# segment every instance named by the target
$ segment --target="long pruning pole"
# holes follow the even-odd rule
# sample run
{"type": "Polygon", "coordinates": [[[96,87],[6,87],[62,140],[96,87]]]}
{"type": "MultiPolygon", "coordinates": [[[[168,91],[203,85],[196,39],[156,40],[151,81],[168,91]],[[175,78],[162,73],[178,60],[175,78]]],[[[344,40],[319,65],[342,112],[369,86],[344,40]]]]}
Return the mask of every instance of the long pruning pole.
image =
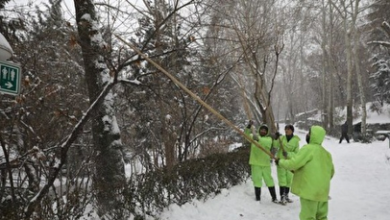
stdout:
{"type": "Polygon", "coordinates": [[[191,91],[184,85],[172,75],[159,65],[147,56],[140,51],[133,45],[127,42],[119,36],[115,35],[117,38],[132,49],[139,55],[163,73],[170,79],[178,86],[182,89],[188,94],[195,100],[212,113],[241,135],[245,137],[247,140],[253,144],[272,158],[274,159],[275,158],[273,154],[262,147],[259,143],[254,140],[248,135],[246,134],[237,127],[231,122],[214,109],[209,105],[202,100],[195,94],[191,91]]]}
{"type": "MultiPolygon", "coordinates": [[[[283,145],[281,138],[279,136],[278,140],[279,140],[280,147],[283,152],[286,152],[283,145]]],[[[287,159],[286,155],[285,157],[284,155],[285,159],[287,159]]]]}
{"type": "Polygon", "coordinates": [[[239,84],[241,88],[243,100],[244,102],[244,109],[248,119],[253,119],[253,115],[251,111],[250,110],[248,102],[248,100],[245,89],[245,86],[242,79],[242,73],[237,73],[239,74],[238,76],[239,80],[239,84]]]}

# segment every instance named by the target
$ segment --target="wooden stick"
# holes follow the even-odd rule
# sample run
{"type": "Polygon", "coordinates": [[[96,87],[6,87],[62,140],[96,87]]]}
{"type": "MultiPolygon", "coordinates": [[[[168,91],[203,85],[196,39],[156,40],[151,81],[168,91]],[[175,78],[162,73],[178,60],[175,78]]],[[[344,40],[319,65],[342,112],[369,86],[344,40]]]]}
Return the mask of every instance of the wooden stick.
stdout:
{"type": "MultiPolygon", "coordinates": [[[[281,135],[278,139],[279,141],[280,147],[283,152],[286,152],[284,149],[282,141],[280,137],[281,137],[281,135]]],[[[282,155],[286,158],[284,159],[287,159],[287,156],[282,155]]]]}
{"type": "Polygon", "coordinates": [[[178,86],[182,89],[194,99],[198,102],[204,107],[219,118],[229,126],[232,128],[241,135],[243,136],[249,141],[272,158],[274,159],[275,158],[273,154],[261,146],[258,142],[254,140],[248,135],[247,135],[227,119],[209,105],[202,100],[195,94],[191,91],[184,85],[172,75],[159,65],[147,56],[140,51],[133,45],[127,42],[119,36],[115,35],[117,38],[132,49],[139,55],[154,66],[163,73],[170,79],[178,86]]]}

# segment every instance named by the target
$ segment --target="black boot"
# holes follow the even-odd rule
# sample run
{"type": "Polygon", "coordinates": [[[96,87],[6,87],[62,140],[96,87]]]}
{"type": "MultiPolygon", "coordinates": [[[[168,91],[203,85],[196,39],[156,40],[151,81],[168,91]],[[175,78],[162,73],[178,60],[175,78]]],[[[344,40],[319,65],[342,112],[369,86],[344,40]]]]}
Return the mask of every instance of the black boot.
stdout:
{"type": "Polygon", "coordinates": [[[281,186],[280,187],[280,197],[282,197],[285,193],[285,187],[281,186]]]}
{"type": "Polygon", "coordinates": [[[255,193],[256,201],[260,201],[261,192],[261,188],[259,187],[255,187],[255,193]]]}
{"type": "Polygon", "coordinates": [[[287,187],[281,186],[280,189],[280,198],[281,198],[280,202],[283,206],[284,205],[287,203],[286,198],[286,193],[287,187]]]}
{"type": "Polygon", "coordinates": [[[280,202],[277,200],[276,193],[274,185],[273,187],[267,187],[269,188],[269,192],[270,192],[272,198],[272,202],[276,203],[280,202]]]}
{"type": "Polygon", "coordinates": [[[288,193],[289,195],[290,188],[289,187],[285,187],[285,198],[288,203],[292,203],[293,201],[290,199],[289,198],[288,193]]]}

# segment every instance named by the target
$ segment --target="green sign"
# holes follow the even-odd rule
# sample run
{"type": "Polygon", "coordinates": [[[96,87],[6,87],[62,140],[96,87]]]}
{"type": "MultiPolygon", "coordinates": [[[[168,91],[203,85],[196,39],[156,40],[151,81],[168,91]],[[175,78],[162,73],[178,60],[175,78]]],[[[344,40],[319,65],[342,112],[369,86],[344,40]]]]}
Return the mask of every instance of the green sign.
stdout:
{"type": "Polygon", "coordinates": [[[3,93],[13,95],[18,95],[20,91],[21,74],[20,67],[10,63],[2,61],[0,61],[0,93],[3,93]]]}

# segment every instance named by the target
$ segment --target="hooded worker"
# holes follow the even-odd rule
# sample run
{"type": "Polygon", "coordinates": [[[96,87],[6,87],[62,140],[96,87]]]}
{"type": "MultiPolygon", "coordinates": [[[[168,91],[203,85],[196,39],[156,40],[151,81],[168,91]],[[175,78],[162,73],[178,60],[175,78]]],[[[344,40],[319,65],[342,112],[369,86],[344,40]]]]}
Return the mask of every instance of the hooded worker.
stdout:
{"type": "MultiPolygon", "coordinates": [[[[265,183],[268,188],[272,198],[272,202],[278,203],[276,195],[274,181],[272,175],[271,176],[270,156],[262,150],[252,143],[251,146],[249,163],[251,166],[251,175],[255,190],[255,195],[256,201],[260,201],[261,194],[261,190],[263,179],[265,183]]],[[[271,148],[273,139],[269,136],[268,131],[269,131],[267,125],[261,125],[259,129],[259,134],[252,134],[253,139],[259,143],[259,145],[269,152],[271,148]]]]}
{"type": "Polygon", "coordinates": [[[334,167],[331,154],[322,146],[322,143],[326,134],[325,130],[319,126],[312,126],[306,138],[308,143],[309,144],[303,146],[296,155],[291,158],[285,159],[279,159],[275,161],[280,167],[294,171],[294,175],[292,183],[291,192],[300,197],[301,209],[299,216],[300,220],[327,219],[328,209],[328,202],[330,187],[330,181],[334,174],[334,167]]]}

